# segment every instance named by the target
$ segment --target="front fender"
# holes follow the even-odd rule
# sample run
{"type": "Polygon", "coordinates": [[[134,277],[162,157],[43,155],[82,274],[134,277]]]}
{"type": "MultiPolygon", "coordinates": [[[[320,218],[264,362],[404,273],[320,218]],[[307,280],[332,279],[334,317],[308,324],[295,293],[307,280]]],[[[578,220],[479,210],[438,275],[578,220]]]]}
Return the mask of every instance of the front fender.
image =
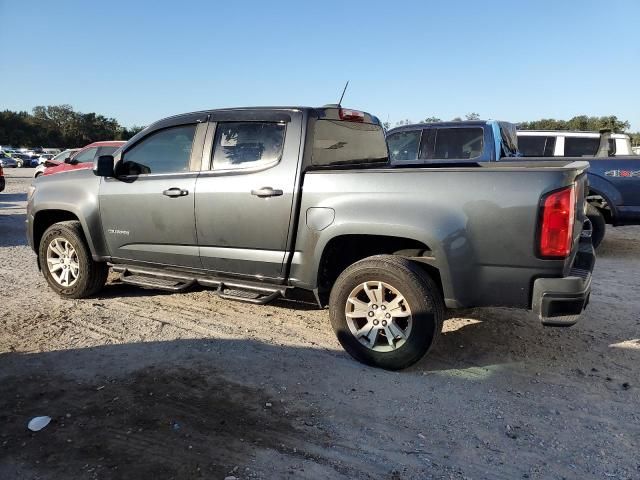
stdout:
{"type": "Polygon", "coordinates": [[[30,242],[33,248],[37,250],[37,241],[34,237],[39,220],[49,217],[46,212],[68,212],[77,218],[81,224],[88,246],[94,258],[108,256],[108,251],[103,237],[99,211],[98,195],[100,178],[95,176],[91,170],[76,170],[38,178],[34,182],[35,189],[28,203],[28,217],[30,242]]]}

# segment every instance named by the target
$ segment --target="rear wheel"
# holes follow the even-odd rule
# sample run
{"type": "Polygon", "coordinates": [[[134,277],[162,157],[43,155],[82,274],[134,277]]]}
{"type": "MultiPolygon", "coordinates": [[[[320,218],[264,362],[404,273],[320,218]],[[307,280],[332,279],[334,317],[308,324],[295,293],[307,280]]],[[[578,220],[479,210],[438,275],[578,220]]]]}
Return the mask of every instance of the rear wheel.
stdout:
{"type": "Polygon", "coordinates": [[[23,161],[21,159],[17,159],[16,162],[16,167],[18,168],[22,168],[23,166],[23,161]]]}
{"type": "Polygon", "coordinates": [[[602,241],[605,235],[606,229],[606,222],[604,217],[600,210],[594,206],[588,203],[587,208],[587,216],[591,222],[592,226],[592,233],[591,238],[594,249],[598,247],[602,241]]]}
{"type": "Polygon", "coordinates": [[[425,355],[434,343],[441,330],[444,312],[443,300],[435,282],[415,263],[401,257],[381,255],[361,260],[347,268],[337,279],[331,292],[329,305],[331,322],[339,341],[346,351],[356,359],[366,364],[392,370],[405,368],[413,364],[425,355]]]}
{"type": "Polygon", "coordinates": [[[105,285],[108,275],[108,266],[104,263],[94,261],[86,244],[80,223],[76,221],[65,221],[53,225],[46,230],[39,245],[39,260],[45,278],[52,289],[62,297],[71,298],[86,298],[96,293],[105,285]]]}

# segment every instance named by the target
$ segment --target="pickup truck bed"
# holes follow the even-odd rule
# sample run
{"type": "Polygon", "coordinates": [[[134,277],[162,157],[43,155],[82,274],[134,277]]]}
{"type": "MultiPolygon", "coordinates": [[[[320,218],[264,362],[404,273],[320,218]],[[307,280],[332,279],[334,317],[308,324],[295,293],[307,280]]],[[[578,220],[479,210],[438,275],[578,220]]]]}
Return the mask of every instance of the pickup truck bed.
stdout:
{"type": "MultiPolygon", "coordinates": [[[[423,250],[420,261],[437,269],[442,283],[446,306],[452,308],[486,306],[531,307],[533,281],[541,276],[569,275],[574,257],[558,260],[539,259],[531,242],[536,236],[539,212],[537,204],[530,203],[532,198],[540,198],[546,193],[577,182],[577,198],[584,198],[587,162],[566,162],[555,164],[485,163],[475,167],[419,168],[406,167],[391,169],[319,171],[306,173],[304,181],[304,194],[301,206],[303,212],[319,207],[333,210],[336,217],[330,226],[318,232],[308,228],[308,222],[299,224],[290,280],[293,285],[305,288],[316,288],[316,273],[321,262],[317,255],[323,253],[332,239],[347,235],[375,235],[409,238],[419,241],[423,250]]],[[[584,214],[582,210],[577,220],[574,236],[579,237],[584,214]]],[[[357,248],[367,249],[366,240],[357,248]]]]}

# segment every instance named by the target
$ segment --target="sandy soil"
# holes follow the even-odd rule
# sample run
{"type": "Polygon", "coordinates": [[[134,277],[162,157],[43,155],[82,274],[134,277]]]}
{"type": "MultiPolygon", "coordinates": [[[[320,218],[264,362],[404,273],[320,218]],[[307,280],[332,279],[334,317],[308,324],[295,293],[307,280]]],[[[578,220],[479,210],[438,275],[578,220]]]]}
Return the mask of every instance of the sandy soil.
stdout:
{"type": "Polygon", "coordinates": [[[458,312],[445,323],[444,333],[432,354],[407,371],[392,373],[364,367],[343,352],[330,329],[327,312],[288,302],[259,306],[222,300],[203,288],[183,294],[168,294],[121,285],[112,280],[97,298],[79,301],[63,301],[48,289],[24,237],[26,191],[33,170],[6,170],[7,188],[0,197],[0,479],[226,478],[380,478],[395,479],[640,478],[640,227],[610,228],[599,253],[590,306],[577,326],[567,329],[544,328],[528,313],[503,308],[458,312]],[[46,414],[54,420],[43,430],[34,434],[27,429],[29,419],[46,414]]]}

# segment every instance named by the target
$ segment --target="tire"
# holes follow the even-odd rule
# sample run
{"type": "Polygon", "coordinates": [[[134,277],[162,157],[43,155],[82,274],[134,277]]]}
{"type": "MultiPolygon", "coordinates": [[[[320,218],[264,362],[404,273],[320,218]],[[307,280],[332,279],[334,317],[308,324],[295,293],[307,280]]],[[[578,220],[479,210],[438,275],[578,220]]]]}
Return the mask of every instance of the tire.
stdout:
{"type": "Polygon", "coordinates": [[[21,160],[16,160],[16,164],[15,168],[21,168],[23,165],[23,161],[21,160]]]}
{"type": "Polygon", "coordinates": [[[390,255],[380,255],[367,258],[351,265],[338,277],[331,291],[329,305],[330,321],[339,341],[345,350],[355,359],[365,364],[390,370],[399,370],[414,364],[426,354],[435,342],[441,331],[444,313],[444,304],[439,288],[429,275],[416,264],[404,258],[390,255]],[[380,285],[384,294],[380,297],[380,285]],[[389,332],[394,338],[389,341],[389,332]],[[391,315],[392,310],[398,315],[391,315]]]}
{"type": "Polygon", "coordinates": [[[42,172],[37,172],[34,176],[34,178],[37,178],[43,174],[42,172]]]}
{"type": "Polygon", "coordinates": [[[45,278],[52,289],[62,297],[73,299],[88,297],[98,292],[106,282],[109,270],[107,264],[94,261],[85,240],[80,221],[64,221],[53,225],[46,230],[40,242],[38,254],[41,267],[45,278]],[[64,266],[54,271],[55,264],[64,266]],[[68,272],[65,279],[64,275],[65,268],[68,272]]]}
{"type": "Polygon", "coordinates": [[[606,228],[606,222],[604,217],[600,210],[594,206],[588,203],[587,208],[587,216],[591,222],[592,226],[592,234],[591,238],[594,249],[597,249],[600,244],[605,236],[606,228]]]}

